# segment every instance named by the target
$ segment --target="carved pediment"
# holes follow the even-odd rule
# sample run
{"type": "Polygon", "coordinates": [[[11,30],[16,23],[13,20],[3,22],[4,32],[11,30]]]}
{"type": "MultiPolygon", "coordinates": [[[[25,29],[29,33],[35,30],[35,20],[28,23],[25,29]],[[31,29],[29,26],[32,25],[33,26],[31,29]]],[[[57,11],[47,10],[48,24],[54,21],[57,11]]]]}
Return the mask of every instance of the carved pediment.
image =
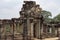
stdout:
{"type": "Polygon", "coordinates": [[[23,7],[20,12],[21,17],[39,17],[39,16],[41,12],[41,7],[40,9],[39,5],[36,4],[35,1],[24,1],[23,7]]]}

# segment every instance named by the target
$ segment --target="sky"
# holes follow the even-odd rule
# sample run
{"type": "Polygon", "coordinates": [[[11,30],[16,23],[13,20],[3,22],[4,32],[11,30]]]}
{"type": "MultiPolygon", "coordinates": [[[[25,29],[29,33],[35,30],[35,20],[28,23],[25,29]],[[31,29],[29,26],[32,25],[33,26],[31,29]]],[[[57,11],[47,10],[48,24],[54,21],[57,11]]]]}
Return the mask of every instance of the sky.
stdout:
{"type": "MultiPolygon", "coordinates": [[[[16,18],[20,17],[19,11],[21,10],[22,6],[24,0],[0,0],[0,19],[7,19],[16,18]]],[[[50,11],[52,13],[52,17],[54,17],[60,13],[60,3],[59,5],[60,1],[60,0],[30,0],[32,1],[36,1],[36,3],[40,5],[40,6],[43,10],[50,11]]]]}

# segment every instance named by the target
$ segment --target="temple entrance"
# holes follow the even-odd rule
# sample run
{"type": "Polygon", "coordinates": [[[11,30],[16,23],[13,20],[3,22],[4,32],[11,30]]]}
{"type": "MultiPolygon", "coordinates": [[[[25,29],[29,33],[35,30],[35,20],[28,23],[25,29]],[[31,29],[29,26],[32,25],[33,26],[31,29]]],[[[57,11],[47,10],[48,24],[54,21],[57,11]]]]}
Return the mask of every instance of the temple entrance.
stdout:
{"type": "Polygon", "coordinates": [[[33,26],[33,37],[36,37],[36,22],[33,26]]]}

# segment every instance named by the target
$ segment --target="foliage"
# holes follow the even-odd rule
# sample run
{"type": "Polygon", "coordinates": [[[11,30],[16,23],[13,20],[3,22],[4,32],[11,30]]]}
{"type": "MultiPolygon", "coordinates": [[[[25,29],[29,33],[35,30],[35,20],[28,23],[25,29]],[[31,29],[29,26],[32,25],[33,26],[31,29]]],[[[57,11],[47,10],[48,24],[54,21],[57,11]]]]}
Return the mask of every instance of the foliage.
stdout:
{"type": "Polygon", "coordinates": [[[6,32],[10,32],[10,25],[8,24],[4,26],[6,26],[6,32]]]}
{"type": "Polygon", "coordinates": [[[54,17],[54,19],[55,21],[60,22],[60,14],[58,14],[58,15],[54,17]]]}
{"type": "Polygon", "coordinates": [[[41,13],[42,14],[44,18],[44,22],[48,22],[47,23],[52,20],[51,19],[50,17],[52,16],[51,12],[43,10],[41,13]]]}
{"type": "Polygon", "coordinates": [[[44,17],[47,18],[50,16],[52,16],[51,12],[43,10],[42,12],[41,12],[44,17]]]}

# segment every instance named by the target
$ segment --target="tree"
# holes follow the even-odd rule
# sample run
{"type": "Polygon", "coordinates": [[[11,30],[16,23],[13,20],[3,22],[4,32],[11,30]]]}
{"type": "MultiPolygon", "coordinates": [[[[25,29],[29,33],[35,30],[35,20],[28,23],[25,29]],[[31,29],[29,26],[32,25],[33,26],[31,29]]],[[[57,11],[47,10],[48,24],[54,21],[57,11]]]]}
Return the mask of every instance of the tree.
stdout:
{"type": "Polygon", "coordinates": [[[43,10],[41,13],[42,14],[44,18],[44,22],[48,22],[47,23],[51,21],[51,18],[50,17],[52,16],[51,12],[43,10]]]}
{"type": "Polygon", "coordinates": [[[60,22],[60,14],[58,14],[58,15],[54,17],[54,19],[55,21],[60,22]]]}

